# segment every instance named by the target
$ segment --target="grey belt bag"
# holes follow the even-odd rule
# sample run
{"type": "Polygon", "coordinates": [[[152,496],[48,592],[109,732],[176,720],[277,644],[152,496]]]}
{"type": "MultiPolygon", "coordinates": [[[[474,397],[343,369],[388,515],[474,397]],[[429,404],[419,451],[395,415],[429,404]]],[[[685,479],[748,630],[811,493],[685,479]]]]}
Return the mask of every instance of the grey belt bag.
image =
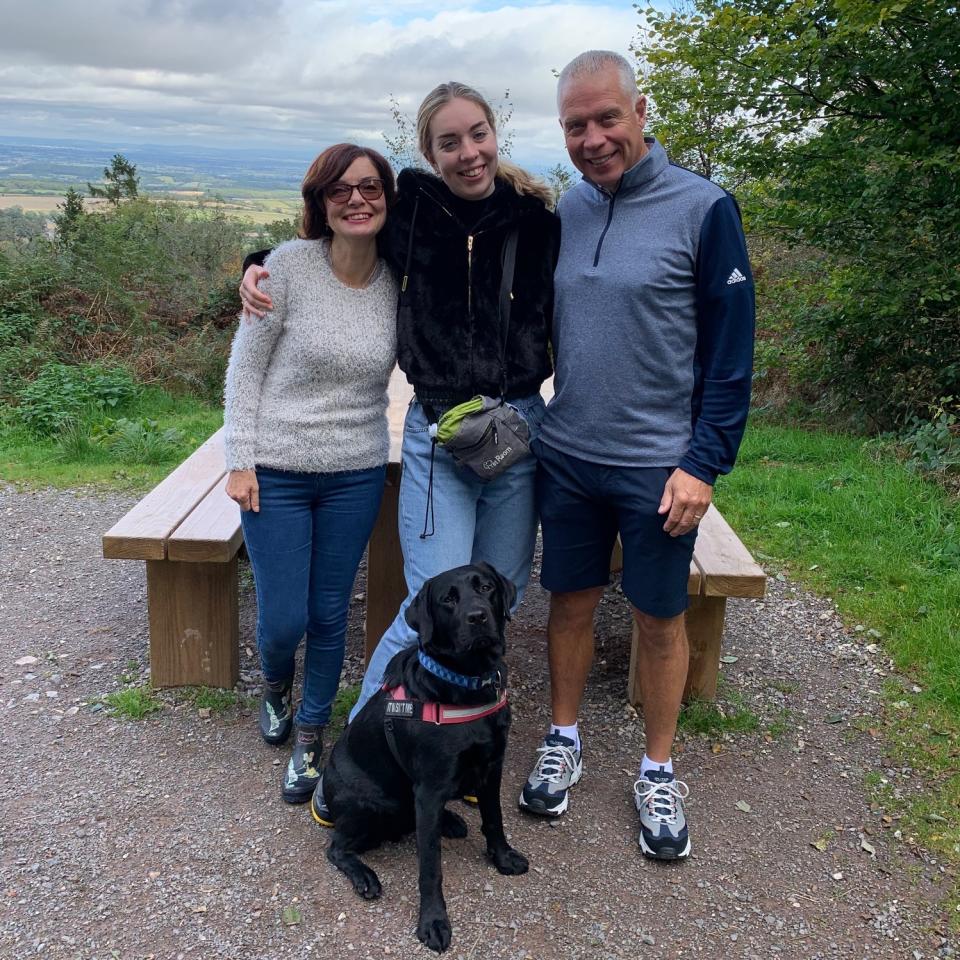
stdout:
{"type": "Polygon", "coordinates": [[[469,468],[483,480],[493,480],[530,453],[530,431],[528,423],[517,408],[501,399],[478,395],[466,402],[449,409],[438,419],[436,439],[452,456],[458,464],[469,468]]]}

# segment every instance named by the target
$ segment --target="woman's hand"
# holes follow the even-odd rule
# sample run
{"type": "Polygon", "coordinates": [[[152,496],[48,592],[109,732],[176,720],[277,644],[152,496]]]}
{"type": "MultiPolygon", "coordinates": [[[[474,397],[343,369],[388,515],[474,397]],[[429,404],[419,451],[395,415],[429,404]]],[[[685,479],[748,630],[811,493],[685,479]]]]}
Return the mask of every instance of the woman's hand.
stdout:
{"type": "MultiPolygon", "coordinates": [[[[259,512],[259,488],[255,470],[230,470],[226,487],[226,494],[233,500],[238,503],[242,511],[248,511],[259,512]]],[[[254,266],[249,269],[258,269],[254,266]]]]}
{"type": "Polygon", "coordinates": [[[243,312],[244,320],[250,320],[254,317],[261,318],[269,311],[273,309],[273,300],[256,286],[260,281],[270,276],[269,271],[262,267],[256,265],[252,265],[245,271],[239,291],[243,312]]]}

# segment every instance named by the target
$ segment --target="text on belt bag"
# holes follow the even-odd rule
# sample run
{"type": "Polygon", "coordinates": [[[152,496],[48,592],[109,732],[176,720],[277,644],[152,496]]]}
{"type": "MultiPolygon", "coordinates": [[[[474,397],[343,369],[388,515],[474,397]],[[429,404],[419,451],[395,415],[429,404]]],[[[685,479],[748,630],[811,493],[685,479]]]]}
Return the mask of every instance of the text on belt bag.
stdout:
{"type": "Polygon", "coordinates": [[[505,354],[509,327],[513,280],[519,229],[513,226],[505,241],[500,296],[500,317],[503,334],[500,355],[501,377],[499,399],[480,395],[446,410],[437,423],[436,439],[458,463],[473,470],[481,479],[492,480],[529,454],[530,431],[527,422],[517,408],[503,401],[507,391],[505,354]]]}
{"type": "Polygon", "coordinates": [[[468,467],[484,480],[492,480],[529,454],[530,431],[527,422],[517,408],[499,399],[478,395],[470,400],[449,409],[438,419],[437,440],[461,466],[468,467]]]}

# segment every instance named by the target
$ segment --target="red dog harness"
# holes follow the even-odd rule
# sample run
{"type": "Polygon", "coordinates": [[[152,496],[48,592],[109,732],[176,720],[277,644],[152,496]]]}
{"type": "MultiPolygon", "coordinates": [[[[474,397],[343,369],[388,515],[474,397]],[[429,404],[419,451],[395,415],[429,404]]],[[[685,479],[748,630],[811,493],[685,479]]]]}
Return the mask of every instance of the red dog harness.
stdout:
{"type": "Polygon", "coordinates": [[[384,685],[383,689],[389,696],[386,706],[385,719],[415,719],[440,725],[465,723],[491,715],[507,705],[507,693],[504,689],[497,700],[486,704],[467,706],[424,702],[409,698],[403,685],[391,688],[384,685]]]}

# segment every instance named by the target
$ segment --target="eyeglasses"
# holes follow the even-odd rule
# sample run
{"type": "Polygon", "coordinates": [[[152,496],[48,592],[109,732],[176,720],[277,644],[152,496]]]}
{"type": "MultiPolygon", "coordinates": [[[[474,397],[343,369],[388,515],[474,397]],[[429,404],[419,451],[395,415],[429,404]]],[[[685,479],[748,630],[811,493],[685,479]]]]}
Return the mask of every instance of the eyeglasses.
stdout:
{"type": "Polygon", "coordinates": [[[384,181],[378,178],[366,178],[353,185],[340,181],[334,183],[324,189],[324,196],[334,204],[343,204],[348,202],[352,197],[354,190],[358,191],[361,198],[368,201],[378,200],[384,194],[384,181]]]}

